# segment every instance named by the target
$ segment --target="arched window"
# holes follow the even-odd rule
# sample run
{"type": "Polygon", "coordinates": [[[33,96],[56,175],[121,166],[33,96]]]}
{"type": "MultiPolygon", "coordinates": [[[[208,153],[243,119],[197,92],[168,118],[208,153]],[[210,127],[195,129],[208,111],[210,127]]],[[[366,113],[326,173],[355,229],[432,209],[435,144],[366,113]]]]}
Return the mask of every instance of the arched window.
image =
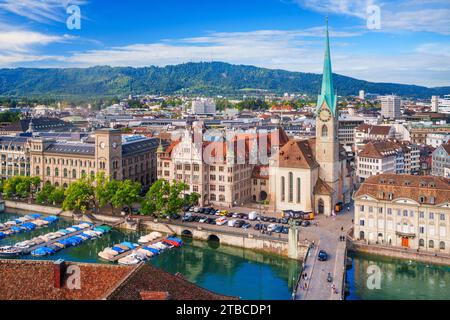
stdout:
{"type": "Polygon", "coordinates": [[[82,170],[81,176],[84,177],[86,177],[86,171],[84,170],[82,170]]]}
{"type": "Polygon", "coordinates": [[[72,178],[75,179],[77,178],[77,174],[75,169],[73,169],[72,174],[72,178]]]}
{"type": "Polygon", "coordinates": [[[419,245],[420,247],[424,247],[425,246],[425,242],[424,239],[420,239],[419,241],[419,245]]]}
{"type": "Polygon", "coordinates": [[[40,168],[38,165],[36,168],[36,175],[40,175],[40,168]]]}
{"type": "Polygon", "coordinates": [[[445,250],[445,242],[441,241],[439,247],[441,250],[445,250]]]}
{"type": "Polygon", "coordinates": [[[323,125],[322,128],[322,137],[328,137],[328,129],[327,125],[323,125]]]}
{"type": "Polygon", "coordinates": [[[289,202],[293,202],[293,173],[291,172],[289,172],[289,202]]]}
{"type": "Polygon", "coordinates": [[[435,241],[431,240],[429,242],[429,248],[434,248],[434,242],[435,241]]]}
{"type": "Polygon", "coordinates": [[[55,168],[55,176],[58,177],[59,177],[59,168],[55,168]]]}
{"type": "Polygon", "coordinates": [[[51,175],[51,171],[50,167],[47,167],[46,170],[46,175],[49,176],[51,175]]]}
{"type": "Polygon", "coordinates": [[[63,173],[64,177],[67,177],[68,176],[68,172],[67,168],[64,168],[63,173]]]}
{"type": "Polygon", "coordinates": [[[223,195],[219,195],[219,200],[220,202],[224,202],[225,200],[225,196],[223,195]]]}
{"type": "Polygon", "coordinates": [[[283,201],[284,203],[285,199],[285,177],[283,177],[285,176],[281,177],[281,201],[283,201]]]}

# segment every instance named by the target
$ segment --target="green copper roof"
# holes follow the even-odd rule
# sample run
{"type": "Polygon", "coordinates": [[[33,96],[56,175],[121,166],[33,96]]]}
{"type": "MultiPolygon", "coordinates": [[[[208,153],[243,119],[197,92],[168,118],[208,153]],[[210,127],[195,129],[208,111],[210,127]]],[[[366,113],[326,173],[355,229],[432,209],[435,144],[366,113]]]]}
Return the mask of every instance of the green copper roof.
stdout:
{"type": "Polygon", "coordinates": [[[337,101],[333,86],[332,71],[330,49],[329,37],[328,24],[328,19],[327,17],[326,30],[326,43],[324,64],[322,85],[321,94],[319,95],[317,107],[318,109],[322,108],[324,101],[335,116],[336,116],[336,109],[337,101]]]}

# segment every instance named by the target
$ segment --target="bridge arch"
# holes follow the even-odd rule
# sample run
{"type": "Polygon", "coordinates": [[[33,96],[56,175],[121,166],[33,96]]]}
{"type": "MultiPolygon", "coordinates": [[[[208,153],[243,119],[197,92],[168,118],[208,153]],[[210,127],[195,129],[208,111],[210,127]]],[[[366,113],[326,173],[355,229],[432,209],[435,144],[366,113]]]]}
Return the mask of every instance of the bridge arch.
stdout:
{"type": "Polygon", "coordinates": [[[188,237],[192,237],[193,235],[192,231],[188,230],[183,230],[182,232],[182,236],[188,237]]]}

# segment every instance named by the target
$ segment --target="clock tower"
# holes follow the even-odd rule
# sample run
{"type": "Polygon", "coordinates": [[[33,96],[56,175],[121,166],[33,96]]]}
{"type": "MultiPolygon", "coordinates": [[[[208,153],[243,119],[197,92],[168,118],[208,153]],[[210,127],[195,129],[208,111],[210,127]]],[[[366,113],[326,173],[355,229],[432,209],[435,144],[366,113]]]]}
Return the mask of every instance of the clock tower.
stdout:
{"type": "Polygon", "coordinates": [[[110,176],[113,180],[122,180],[122,138],[120,130],[106,129],[100,129],[95,132],[96,156],[96,172],[104,172],[106,176],[110,176]]]}
{"type": "Polygon", "coordinates": [[[333,88],[332,72],[330,52],[328,25],[328,20],[327,18],[326,35],[326,44],[324,64],[323,76],[321,93],[318,98],[316,113],[316,159],[320,167],[319,172],[319,178],[334,190],[334,198],[336,198],[336,193],[339,189],[340,167],[339,150],[338,129],[339,123],[338,119],[337,98],[333,88]]]}

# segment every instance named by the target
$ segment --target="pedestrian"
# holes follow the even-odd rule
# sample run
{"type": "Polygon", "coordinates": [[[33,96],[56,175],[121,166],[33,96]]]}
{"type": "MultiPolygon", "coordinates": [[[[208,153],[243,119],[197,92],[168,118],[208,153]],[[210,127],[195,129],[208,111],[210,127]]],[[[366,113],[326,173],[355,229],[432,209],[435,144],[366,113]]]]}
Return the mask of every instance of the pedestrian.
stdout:
{"type": "Polygon", "coordinates": [[[350,212],[350,205],[347,206],[347,211],[350,212]]]}

